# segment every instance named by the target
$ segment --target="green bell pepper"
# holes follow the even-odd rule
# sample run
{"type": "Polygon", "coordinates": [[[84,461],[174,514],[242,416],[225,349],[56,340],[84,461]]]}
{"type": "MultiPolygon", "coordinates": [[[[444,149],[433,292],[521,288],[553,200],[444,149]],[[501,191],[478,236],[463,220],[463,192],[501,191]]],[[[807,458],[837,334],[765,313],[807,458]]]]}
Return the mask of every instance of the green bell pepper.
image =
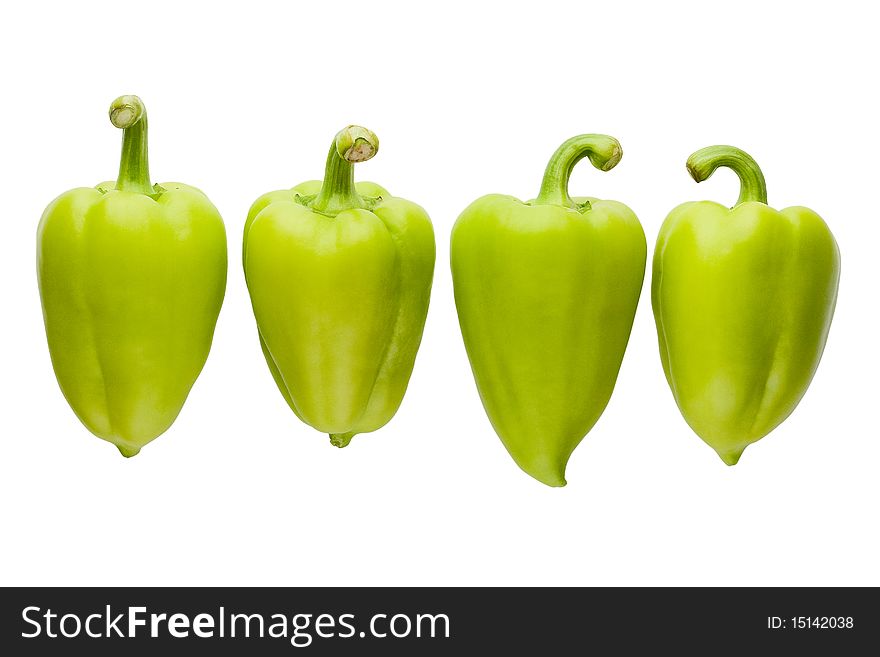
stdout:
{"type": "Polygon", "coordinates": [[[168,429],[179,413],[208,356],[217,319],[225,292],[227,266],[225,229],[218,211],[200,190],[178,183],[151,184],[148,167],[146,109],[137,96],[122,96],[110,106],[111,123],[123,130],[123,144],[118,179],[92,188],[76,188],[61,195],[47,207],[39,224],[37,258],[39,287],[49,348],[56,377],[65,397],[80,420],[93,434],[116,445],[127,458],[168,429]]]}
{"type": "Polygon", "coordinates": [[[451,235],[451,261],[455,298],[462,334],[479,393],[491,423],[515,462],[529,475],[550,486],[565,486],[564,469],[573,450],[597,421],[610,399],[630,333],[644,277],[647,247],[644,232],[634,213],[620,202],[568,197],[568,181],[574,165],[585,156],[601,171],[611,170],[623,155],[618,141],[605,135],[582,135],[566,141],[549,160],[538,198],[525,204],[514,197],[494,194],[477,199],[459,216],[451,235]]]}
{"type": "Polygon", "coordinates": [[[659,234],[653,260],[652,300],[663,368],[675,399],[687,423],[729,466],[737,463],[745,448],[769,433],[789,416],[802,398],[819,364],[831,323],[838,289],[840,258],[838,247],[827,225],[815,212],[803,207],[791,207],[778,211],[768,207],[765,180],[756,162],[743,151],[729,146],[712,146],[693,153],[686,164],[696,182],[707,180],[718,167],[730,167],[741,180],[741,194],[732,210],[711,201],[683,203],[667,216],[659,234]]]}
{"type": "Polygon", "coordinates": [[[244,229],[243,265],[264,356],[280,392],[296,416],[319,431],[330,434],[332,445],[346,447],[355,434],[373,432],[387,423],[397,411],[409,381],[425,323],[433,275],[435,247],[432,225],[425,211],[416,204],[393,196],[375,183],[353,183],[354,164],[370,159],[378,151],[378,140],[372,131],[350,125],[335,136],[327,157],[324,181],[309,181],[288,190],[271,192],[259,198],[250,209],[244,229]]]}

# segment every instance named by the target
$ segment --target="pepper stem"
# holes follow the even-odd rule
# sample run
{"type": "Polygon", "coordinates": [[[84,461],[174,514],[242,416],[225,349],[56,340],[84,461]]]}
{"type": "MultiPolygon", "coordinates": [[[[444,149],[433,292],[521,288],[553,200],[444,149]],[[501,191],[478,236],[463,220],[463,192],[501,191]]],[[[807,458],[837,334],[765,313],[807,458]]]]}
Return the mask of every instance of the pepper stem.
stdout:
{"type": "Polygon", "coordinates": [[[575,205],[568,193],[569,180],[574,167],[583,157],[588,157],[593,166],[603,171],[609,171],[617,165],[622,156],[622,150],[618,141],[611,136],[596,134],[586,134],[571,138],[562,144],[552,156],[545,171],[539,195],[534,202],[541,205],[560,205],[573,208],[575,205]]]}
{"type": "Polygon", "coordinates": [[[718,145],[704,148],[697,151],[690,156],[687,161],[687,169],[695,181],[699,183],[707,179],[720,167],[727,167],[733,170],[741,181],[740,194],[736,206],[745,202],[758,202],[767,204],[767,192],[764,176],[755,160],[742,150],[732,146],[718,145]]]}
{"type": "Polygon", "coordinates": [[[335,215],[345,210],[357,208],[367,208],[366,202],[356,191],[354,181],[354,164],[369,160],[377,153],[379,146],[378,138],[373,132],[360,126],[350,125],[337,133],[330,148],[326,161],[324,181],[319,192],[309,204],[312,209],[325,214],[335,215]]]}
{"type": "Polygon", "coordinates": [[[147,131],[147,113],[143,103],[139,97],[132,95],[125,95],[118,98],[111,104],[109,112],[110,120],[114,126],[123,130],[123,143],[116,189],[150,195],[154,191],[150,182],[148,158],[147,131]]]}

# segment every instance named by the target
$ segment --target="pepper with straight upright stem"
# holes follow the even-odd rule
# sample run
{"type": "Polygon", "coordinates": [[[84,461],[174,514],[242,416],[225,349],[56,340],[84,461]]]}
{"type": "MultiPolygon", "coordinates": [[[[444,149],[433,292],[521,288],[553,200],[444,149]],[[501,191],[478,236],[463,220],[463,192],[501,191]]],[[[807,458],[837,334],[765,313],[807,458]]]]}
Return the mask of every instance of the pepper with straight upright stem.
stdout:
{"type": "Polygon", "coordinates": [[[127,458],[169,428],[180,411],[207,358],[226,286],[226,234],[220,214],[201,191],[180,183],[151,184],[148,164],[146,108],[138,96],[121,96],[110,107],[110,121],[124,132],[118,180],[99,184],[96,188],[76,188],[57,197],[44,212],[38,230],[38,278],[50,355],[60,388],[77,416],[93,434],[116,445],[127,458]]]}
{"type": "Polygon", "coordinates": [[[307,424],[330,435],[331,445],[346,447],[354,435],[378,430],[392,418],[403,399],[421,340],[429,302],[435,254],[433,227],[423,208],[392,195],[374,183],[354,183],[354,164],[371,159],[379,149],[376,134],[359,126],[348,126],[335,136],[327,156],[324,181],[308,181],[291,189],[267,193],[254,202],[244,226],[243,265],[258,329],[261,348],[276,385],[293,413],[307,424]]]}

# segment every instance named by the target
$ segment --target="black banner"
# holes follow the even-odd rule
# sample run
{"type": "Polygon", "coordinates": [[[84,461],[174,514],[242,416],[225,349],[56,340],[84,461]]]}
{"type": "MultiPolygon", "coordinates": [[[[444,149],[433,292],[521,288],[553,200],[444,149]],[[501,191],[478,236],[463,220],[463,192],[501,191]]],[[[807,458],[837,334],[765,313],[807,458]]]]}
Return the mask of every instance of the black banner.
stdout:
{"type": "Polygon", "coordinates": [[[647,647],[678,655],[703,655],[734,650],[798,650],[800,654],[854,654],[879,640],[877,589],[756,589],[752,588],[594,589],[509,588],[505,589],[418,588],[186,588],[23,588],[2,590],[0,649],[7,655],[52,655],[74,650],[96,656],[161,650],[161,656],[224,653],[255,655],[312,654],[448,655],[463,648],[541,655],[563,648],[598,654],[642,654],[647,647]]]}

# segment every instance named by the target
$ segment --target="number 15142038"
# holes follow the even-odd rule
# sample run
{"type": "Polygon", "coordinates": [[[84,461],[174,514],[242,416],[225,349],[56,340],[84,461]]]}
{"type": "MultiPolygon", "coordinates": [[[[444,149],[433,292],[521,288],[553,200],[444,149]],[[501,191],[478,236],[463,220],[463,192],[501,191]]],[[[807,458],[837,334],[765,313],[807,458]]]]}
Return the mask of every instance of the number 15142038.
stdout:
{"type": "Polygon", "coordinates": [[[787,617],[771,616],[767,618],[767,625],[768,629],[851,629],[855,626],[853,617],[847,616],[799,616],[787,617]]]}

